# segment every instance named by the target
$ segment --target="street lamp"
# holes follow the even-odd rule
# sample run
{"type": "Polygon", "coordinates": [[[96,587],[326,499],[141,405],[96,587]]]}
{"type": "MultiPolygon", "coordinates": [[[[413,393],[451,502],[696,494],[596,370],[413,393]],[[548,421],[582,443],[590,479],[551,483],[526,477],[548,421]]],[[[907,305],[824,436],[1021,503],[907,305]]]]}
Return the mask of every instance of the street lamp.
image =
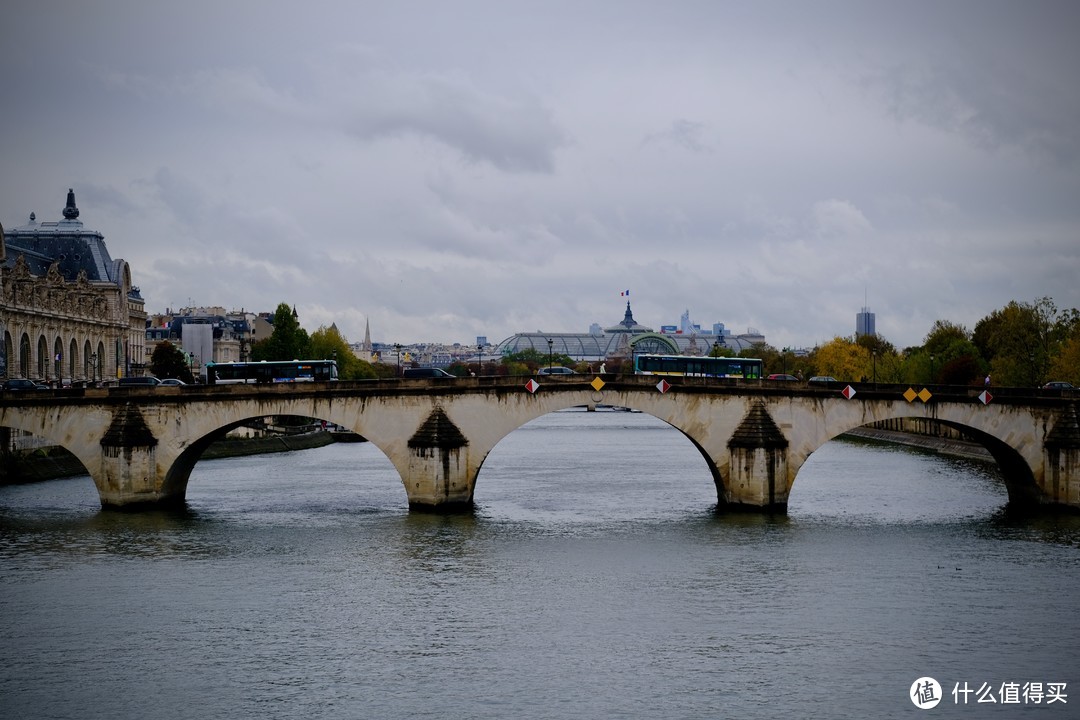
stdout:
{"type": "Polygon", "coordinates": [[[550,372],[552,365],[553,341],[553,339],[549,338],[548,337],[547,342],[549,346],[549,365],[548,367],[550,372]]]}
{"type": "Polygon", "coordinates": [[[873,368],[873,381],[876,387],[877,380],[876,379],[876,349],[872,350],[873,368]]]}
{"type": "Polygon", "coordinates": [[[397,359],[397,375],[399,378],[401,374],[400,355],[402,345],[396,342],[394,345],[396,351],[397,359]]]}
{"type": "Polygon", "coordinates": [[[930,382],[932,385],[935,381],[934,379],[935,377],[935,365],[934,367],[935,358],[934,354],[930,354],[931,367],[930,382]]]}
{"type": "Polygon", "coordinates": [[[96,377],[97,357],[96,353],[92,353],[89,357],[90,363],[90,380],[92,384],[96,382],[96,377]]]}
{"type": "Polygon", "coordinates": [[[483,369],[483,345],[478,343],[478,375],[482,375],[483,369]]]}
{"type": "Polygon", "coordinates": [[[714,339],[712,357],[720,357],[719,342],[714,339]]]}

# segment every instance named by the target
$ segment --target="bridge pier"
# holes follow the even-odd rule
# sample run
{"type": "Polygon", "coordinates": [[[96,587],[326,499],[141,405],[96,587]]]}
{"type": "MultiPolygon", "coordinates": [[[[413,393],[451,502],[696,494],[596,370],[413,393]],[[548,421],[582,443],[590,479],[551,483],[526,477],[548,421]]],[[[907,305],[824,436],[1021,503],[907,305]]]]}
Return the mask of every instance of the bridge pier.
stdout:
{"type": "Polygon", "coordinates": [[[788,498],[788,459],[787,455],[788,441],[772,418],[763,402],[759,401],[752,405],[728,442],[730,456],[727,480],[718,499],[721,508],[760,511],[786,511],[788,498]]]}
{"type": "Polygon", "coordinates": [[[788,498],[786,449],[763,448],[732,448],[728,479],[718,499],[720,509],[760,512],[786,512],[788,498]]]}
{"type": "Polygon", "coordinates": [[[146,424],[140,410],[129,402],[114,413],[110,426],[100,441],[101,449],[100,471],[93,474],[103,507],[125,507],[168,504],[175,501],[183,502],[183,494],[176,498],[166,491],[158,471],[157,450],[158,441],[146,424]]]}
{"type": "Polygon", "coordinates": [[[1045,441],[1043,448],[1043,464],[1044,476],[1043,489],[1050,502],[1075,509],[1080,508],[1080,422],[1075,405],[1071,405],[1058,419],[1045,441]]]}
{"type": "Polygon", "coordinates": [[[472,509],[477,469],[470,466],[469,441],[441,407],[436,407],[407,443],[408,451],[406,467],[399,469],[411,509],[446,512],[472,509]]]}
{"type": "Polygon", "coordinates": [[[450,450],[430,448],[411,453],[406,471],[401,474],[408,498],[410,509],[443,512],[452,512],[471,509],[473,504],[474,483],[468,472],[467,450],[457,449],[450,450]]]}

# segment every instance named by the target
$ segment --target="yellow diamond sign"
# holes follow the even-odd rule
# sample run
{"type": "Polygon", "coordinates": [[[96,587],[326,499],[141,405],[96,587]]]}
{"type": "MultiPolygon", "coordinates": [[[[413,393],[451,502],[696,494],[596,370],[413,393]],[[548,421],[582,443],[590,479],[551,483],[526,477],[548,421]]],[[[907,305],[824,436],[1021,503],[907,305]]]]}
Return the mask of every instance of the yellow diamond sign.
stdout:
{"type": "Polygon", "coordinates": [[[921,390],[918,396],[921,401],[925,403],[933,396],[928,389],[925,388],[921,390]]]}
{"type": "Polygon", "coordinates": [[[903,393],[903,397],[910,403],[918,396],[914,390],[910,387],[903,393]]]}
{"type": "Polygon", "coordinates": [[[605,384],[603,380],[599,377],[596,377],[590,384],[596,391],[600,391],[605,384]]]}

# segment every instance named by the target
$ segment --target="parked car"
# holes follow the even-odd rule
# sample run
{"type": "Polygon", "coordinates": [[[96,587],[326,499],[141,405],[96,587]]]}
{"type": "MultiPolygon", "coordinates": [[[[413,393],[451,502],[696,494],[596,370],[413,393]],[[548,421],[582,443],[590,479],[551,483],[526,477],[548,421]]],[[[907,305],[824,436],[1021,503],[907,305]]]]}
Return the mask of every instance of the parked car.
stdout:
{"type": "Polygon", "coordinates": [[[1064,381],[1051,381],[1042,386],[1042,389],[1051,390],[1070,390],[1075,388],[1071,383],[1064,381]]]}
{"type": "Polygon", "coordinates": [[[25,378],[13,378],[3,382],[2,387],[4,391],[34,390],[43,388],[33,381],[25,378]]]}
{"type": "Polygon", "coordinates": [[[405,368],[403,371],[403,377],[408,378],[454,378],[455,376],[439,368],[427,367],[419,368],[405,368]]]}
{"type": "Polygon", "coordinates": [[[154,387],[161,383],[156,377],[150,376],[129,376],[127,377],[119,378],[117,382],[118,386],[133,386],[154,387]]]}
{"type": "Polygon", "coordinates": [[[161,380],[158,384],[160,386],[184,386],[188,384],[177,378],[166,378],[161,380]]]}
{"type": "Polygon", "coordinates": [[[809,378],[808,383],[828,383],[837,382],[836,379],[830,376],[814,376],[809,378]]]}
{"type": "Polygon", "coordinates": [[[552,366],[538,369],[537,374],[540,375],[572,375],[577,374],[575,371],[569,368],[561,366],[552,366]]]}
{"type": "Polygon", "coordinates": [[[767,378],[768,380],[789,381],[798,381],[798,377],[788,374],[770,374],[767,378]]]}

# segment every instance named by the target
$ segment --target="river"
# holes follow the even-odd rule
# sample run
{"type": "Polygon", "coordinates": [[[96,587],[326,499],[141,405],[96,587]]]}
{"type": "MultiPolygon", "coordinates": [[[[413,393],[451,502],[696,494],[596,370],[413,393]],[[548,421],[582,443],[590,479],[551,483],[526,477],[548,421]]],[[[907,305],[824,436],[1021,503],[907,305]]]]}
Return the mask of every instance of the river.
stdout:
{"type": "Polygon", "coordinates": [[[474,514],[443,516],[410,512],[396,470],[369,442],[281,454],[202,461],[193,470],[185,512],[103,513],[88,476],[0,488],[0,718],[186,719],[191,718],[891,718],[918,715],[912,683],[928,676],[940,684],[935,717],[1080,717],[1080,526],[1077,517],[1009,518],[997,467],[890,446],[836,440],[819,449],[799,472],[786,516],[717,515],[715,489],[704,460],[682,435],[645,414],[620,412],[560,412],[540,418],[502,440],[480,470],[474,514]]]}

